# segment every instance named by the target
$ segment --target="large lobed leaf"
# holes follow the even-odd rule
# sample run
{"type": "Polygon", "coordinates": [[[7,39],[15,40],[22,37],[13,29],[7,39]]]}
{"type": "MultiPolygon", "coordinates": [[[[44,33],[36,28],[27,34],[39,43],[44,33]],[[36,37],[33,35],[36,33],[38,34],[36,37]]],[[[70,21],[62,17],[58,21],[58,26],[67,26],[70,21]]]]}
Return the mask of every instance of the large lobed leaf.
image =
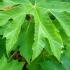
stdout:
{"type": "MultiPolygon", "coordinates": [[[[19,48],[21,53],[26,59],[30,64],[30,60],[32,56],[32,61],[36,59],[42,52],[45,47],[48,49],[47,46],[47,42],[45,41],[47,38],[48,42],[49,45],[50,49],[50,50],[53,56],[55,56],[59,62],[60,61],[63,65],[64,67],[65,65],[65,63],[63,63],[65,59],[63,57],[62,61],[60,60],[62,51],[63,46],[64,48],[64,43],[65,37],[64,40],[60,32],[60,31],[53,22],[49,15],[50,12],[55,18],[57,22],[58,21],[61,27],[64,31],[66,33],[66,37],[70,38],[70,18],[69,20],[70,16],[66,13],[69,12],[70,12],[70,4],[69,2],[65,2],[64,0],[64,2],[60,0],[55,0],[51,1],[53,0],[48,1],[44,0],[5,0],[1,2],[0,3],[0,30],[1,28],[0,33],[1,34],[6,38],[6,42],[4,46],[6,48],[6,52],[5,53],[9,54],[11,50],[14,50],[12,49],[17,47],[15,46],[20,46],[19,48]],[[26,21],[25,16],[27,14],[31,14],[34,18],[34,20],[31,19],[29,22],[25,22],[24,23],[24,19],[26,21]],[[24,27],[24,29],[21,29],[21,27],[24,27]],[[26,26],[25,28],[25,24],[27,24],[26,26]],[[12,19],[12,21],[9,20],[12,19]]],[[[59,70],[58,66],[57,66],[52,62],[48,63],[49,64],[48,66],[46,69],[48,68],[49,69],[52,70],[52,68],[49,68],[49,66],[52,65],[53,65],[54,68],[53,69],[57,69],[58,68],[59,70]]],[[[44,69],[42,65],[42,69],[44,70],[46,66],[47,62],[44,62],[40,65],[45,64],[44,69]]],[[[69,47],[70,42],[68,43],[67,44],[67,50],[70,47],[70,45],[69,47]]],[[[69,58],[69,52],[67,52],[67,58],[69,58]]],[[[16,64],[18,63],[16,62],[11,62],[16,64]]],[[[5,68],[5,67],[1,69],[2,70],[5,68]]],[[[12,70],[13,67],[11,66],[12,67],[11,70],[12,70]]],[[[18,67],[19,70],[20,70],[19,68],[21,67],[18,67]]],[[[10,69],[8,67],[6,68],[10,69]]],[[[6,58],[5,56],[4,59],[6,58]]],[[[2,58],[1,59],[3,62],[2,58]]],[[[7,64],[8,65],[9,67],[9,64],[7,64]]],[[[55,23],[57,23],[56,21],[55,23]]]]}

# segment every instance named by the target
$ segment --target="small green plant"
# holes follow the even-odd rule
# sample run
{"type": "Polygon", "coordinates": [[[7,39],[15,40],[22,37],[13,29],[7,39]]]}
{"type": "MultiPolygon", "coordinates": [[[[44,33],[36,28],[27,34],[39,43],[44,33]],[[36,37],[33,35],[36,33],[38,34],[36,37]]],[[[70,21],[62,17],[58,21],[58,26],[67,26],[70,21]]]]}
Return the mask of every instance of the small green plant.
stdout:
{"type": "Polygon", "coordinates": [[[70,3],[69,1],[61,0],[0,0],[0,70],[70,70],[70,3]]]}

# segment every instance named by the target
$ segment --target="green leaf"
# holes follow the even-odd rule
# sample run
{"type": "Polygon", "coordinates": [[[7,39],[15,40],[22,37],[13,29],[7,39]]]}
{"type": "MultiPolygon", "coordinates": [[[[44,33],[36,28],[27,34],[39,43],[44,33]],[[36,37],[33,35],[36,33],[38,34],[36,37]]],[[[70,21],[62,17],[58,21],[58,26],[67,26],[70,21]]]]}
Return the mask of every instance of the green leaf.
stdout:
{"type": "Polygon", "coordinates": [[[0,0],[0,12],[2,8],[6,6],[11,6],[15,4],[15,3],[10,0],[4,0],[1,2],[0,0]]]}
{"type": "Polygon", "coordinates": [[[70,60],[66,55],[62,55],[61,60],[61,62],[63,66],[66,70],[69,70],[70,68],[70,60]]]}
{"type": "Polygon", "coordinates": [[[30,62],[32,63],[27,66],[28,68],[28,70],[42,70],[42,69],[40,65],[41,61],[41,57],[40,56],[37,58],[32,62],[30,62]]]}
{"type": "Polygon", "coordinates": [[[65,12],[59,13],[60,12],[51,11],[51,12],[57,19],[60,23],[67,35],[70,37],[70,17],[69,19],[70,15],[69,17],[65,12]]]}
{"type": "Polygon", "coordinates": [[[33,41],[34,37],[34,23],[35,25],[34,20],[32,15],[30,15],[31,17],[30,21],[28,21],[25,19],[24,23],[23,23],[19,37],[18,43],[19,43],[21,53],[26,59],[30,64],[30,60],[32,55],[32,47],[33,43],[34,39],[33,41]]]}
{"type": "Polygon", "coordinates": [[[10,50],[13,49],[13,48],[17,41],[21,27],[22,24],[24,20],[24,16],[20,15],[19,17],[13,19],[13,21],[8,23],[8,25],[4,26],[4,37],[6,37],[6,50],[8,54],[10,50]],[[20,17],[20,21],[19,19],[20,17]],[[19,21],[18,22],[18,20],[19,20],[19,21]]]}
{"type": "Polygon", "coordinates": [[[33,51],[34,51],[33,59],[34,57],[37,57],[41,52],[43,49],[45,45],[44,41],[41,41],[41,40],[44,40],[42,39],[42,35],[43,35],[43,38],[47,38],[49,40],[50,45],[52,51],[54,55],[57,59],[60,60],[60,56],[61,56],[61,49],[63,45],[62,39],[57,29],[56,28],[53,23],[51,21],[47,13],[47,11],[44,10],[42,10],[38,8],[36,9],[36,14],[35,14],[36,16],[35,16],[36,25],[35,28],[36,30],[35,30],[36,32],[35,32],[35,39],[34,40],[36,41],[35,46],[33,46],[33,51]],[[43,20],[43,19],[45,19],[43,20]],[[43,11],[44,11],[44,12],[43,11]],[[42,12],[43,12],[43,13],[42,12]],[[36,52],[36,53],[35,53],[36,52]]]}
{"type": "Polygon", "coordinates": [[[46,1],[39,1],[38,3],[37,1],[37,6],[41,8],[44,8],[49,11],[52,10],[54,10],[55,12],[59,11],[58,12],[66,11],[70,12],[70,3],[66,2],[53,1],[48,1],[50,2],[46,1]]]}
{"type": "Polygon", "coordinates": [[[0,35],[0,58],[4,55],[6,55],[6,38],[3,38],[3,35],[0,35]]]}
{"type": "Polygon", "coordinates": [[[66,57],[70,59],[70,38],[69,40],[65,40],[65,50],[66,48],[65,53],[66,57]]]}
{"type": "MultiPolygon", "coordinates": [[[[70,57],[70,51],[69,53],[70,45],[70,26],[70,3],[68,1],[64,0],[31,0],[3,0],[0,4],[0,36],[2,35],[4,36],[0,38],[0,61],[1,65],[0,66],[0,70],[21,70],[22,65],[21,62],[17,62],[19,58],[18,55],[16,60],[12,60],[9,62],[8,63],[9,58],[8,60],[5,56],[2,56],[10,53],[11,50],[15,49],[19,46],[18,50],[19,50],[21,56],[23,56],[26,60],[26,64],[27,62],[29,66],[28,67],[29,70],[48,70],[69,70],[70,68],[70,63],[69,65],[70,57]],[[33,16],[31,19],[35,18],[33,19],[35,20],[26,20],[25,14],[26,15],[29,14],[33,16]],[[35,61],[37,58],[41,60],[35,61]],[[49,14],[49,12],[52,15],[51,17],[49,14]],[[62,53],[62,55],[64,54],[66,56],[61,56],[62,53]],[[2,39],[6,38],[5,39],[5,40],[2,39]],[[50,57],[53,56],[55,57],[50,57]],[[61,57],[61,61],[60,59],[61,57]],[[40,56],[42,57],[39,57],[40,56]],[[53,67],[50,67],[51,66],[53,67]]],[[[12,54],[15,56],[17,55],[12,54]]],[[[22,62],[23,64],[23,61],[22,62]]]]}
{"type": "Polygon", "coordinates": [[[6,14],[0,14],[0,26],[2,26],[6,24],[7,24],[8,20],[9,20],[9,16],[6,14]]]}
{"type": "Polygon", "coordinates": [[[35,30],[34,39],[34,43],[32,47],[33,51],[32,60],[36,59],[40,54],[45,46],[44,41],[43,43],[43,39],[42,32],[43,32],[42,25],[39,15],[39,14],[35,8],[34,18],[35,20],[35,30]]]}
{"type": "Polygon", "coordinates": [[[45,49],[47,53],[46,55],[53,55],[50,45],[49,41],[47,40],[49,39],[45,39],[45,41],[44,41],[46,45],[45,44],[45,49]]]}
{"type": "Polygon", "coordinates": [[[19,63],[19,62],[12,60],[14,61],[8,62],[6,57],[4,55],[2,58],[1,56],[0,63],[1,63],[0,66],[0,70],[21,70],[22,68],[23,63],[19,63]]]}
{"type": "Polygon", "coordinates": [[[42,68],[42,70],[46,70],[44,69],[49,70],[65,70],[65,68],[63,68],[62,64],[56,63],[58,62],[51,60],[53,59],[49,60],[51,59],[48,59],[43,62],[40,63],[42,64],[40,64],[42,68]]]}

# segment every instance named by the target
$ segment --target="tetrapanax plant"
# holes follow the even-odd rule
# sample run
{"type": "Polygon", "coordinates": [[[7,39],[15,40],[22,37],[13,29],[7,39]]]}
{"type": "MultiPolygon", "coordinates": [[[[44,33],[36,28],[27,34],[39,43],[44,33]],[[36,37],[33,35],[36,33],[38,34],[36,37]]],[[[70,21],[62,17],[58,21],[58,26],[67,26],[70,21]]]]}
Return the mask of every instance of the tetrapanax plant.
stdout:
{"type": "Polygon", "coordinates": [[[4,55],[3,52],[4,51],[0,52],[0,70],[20,70],[24,69],[33,70],[70,70],[70,4],[69,0],[65,1],[67,0],[1,0],[0,3],[0,48],[1,50],[5,49],[4,55]],[[19,53],[16,49],[19,44],[19,49],[18,47],[19,53]],[[24,57],[26,61],[23,61],[23,57],[24,57]],[[12,60],[9,61],[10,57],[12,60]],[[4,41],[5,41],[5,43],[1,42],[4,41]],[[10,52],[11,54],[9,57],[10,52]],[[2,39],[6,38],[5,39],[5,40],[2,39]],[[14,48],[15,50],[15,51],[13,50],[14,48]],[[12,50],[12,53],[11,52],[12,50]]]}

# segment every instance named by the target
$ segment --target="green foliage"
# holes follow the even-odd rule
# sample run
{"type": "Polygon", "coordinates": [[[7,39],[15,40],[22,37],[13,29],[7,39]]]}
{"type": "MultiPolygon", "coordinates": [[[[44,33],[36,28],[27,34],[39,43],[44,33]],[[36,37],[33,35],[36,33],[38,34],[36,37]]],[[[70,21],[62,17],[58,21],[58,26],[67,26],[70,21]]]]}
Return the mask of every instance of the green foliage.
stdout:
{"type": "Polygon", "coordinates": [[[23,67],[23,70],[27,70],[26,68],[28,68],[28,70],[66,70],[70,70],[70,5],[69,0],[0,0],[0,70],[22,70],[23,67]],[[15,54],[18,49],[19,52],[20,53],[15,55],[15,54]],[[15,51],[15,53],[11,54],[11,51],[15,51]],[[17,58],[15,60],[13,57],[13,56],[17,58]]]}

